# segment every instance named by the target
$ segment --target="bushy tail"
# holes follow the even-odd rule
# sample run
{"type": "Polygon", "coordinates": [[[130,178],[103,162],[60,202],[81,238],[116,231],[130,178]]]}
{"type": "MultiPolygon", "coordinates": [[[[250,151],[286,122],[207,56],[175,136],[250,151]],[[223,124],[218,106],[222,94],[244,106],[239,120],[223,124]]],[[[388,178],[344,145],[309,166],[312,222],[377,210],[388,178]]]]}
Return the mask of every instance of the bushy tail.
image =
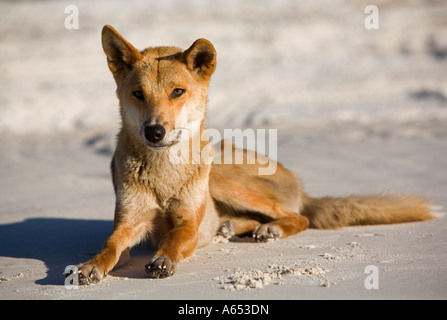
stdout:
{"type": "Polygon", "coordinates": [[[380,195],[370,196],[362,196],[352,195],[352,196],[337,198],[330,197],[316,198],[306,197],[304,203],[304,207],[301,214],[310,220],[310,228],[327,229],[334,229],[347,226],[360,225],[387,224],[428,220],[435,217],[427,200],[411,196],[380,195]]]}

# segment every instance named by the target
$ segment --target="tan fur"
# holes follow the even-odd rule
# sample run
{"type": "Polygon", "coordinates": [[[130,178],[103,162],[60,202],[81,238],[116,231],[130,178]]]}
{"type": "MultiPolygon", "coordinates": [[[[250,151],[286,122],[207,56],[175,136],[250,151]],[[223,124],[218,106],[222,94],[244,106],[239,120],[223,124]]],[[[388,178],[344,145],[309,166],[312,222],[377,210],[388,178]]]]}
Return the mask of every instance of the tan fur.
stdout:
{"type": "Polygon", "coordinates": [[[427,220],[432,219],[433,215],[427,200],[407,195],[384,195],[362,196],[352,195],[347,197],[341,198],[323,197],[325,198],[312,198],[306,197],[304,209],[301,214],[307,217],[311,222],[310,227],[322,229],[333,229],[346,226],[361,225],[388,224],[427,220]]]}
{"type": "MultiPolygon", "coordinates": [[[[197,40],[186,51],[173,47],[148,48],[140,52],[128,42],[111,26],[104,26],[102,34],[102,41],[108,64],[116,82],[122,120],[122,124],[111,166],[116,197],[116,204],[113,233],[106,241],[102,250],[92,259],[78,266],[80,283],[85,284],[98,282],[127,257],[132,246],[145,239],[150,239],[159,246],[146,268],[150,277],[161,278],[173,275],[178,260],[192,255],[197,247],[205,245],[225,226],[225,235],[251,233],[256,240],[261,242],[293,235],[309,227],[322,228],[334,228],[359,224],[393,223],[431,219],[432,215],[425,200],[406,196],[352,196],[344,198],[310,198],[303,191],[298,177],[277,162],[275,174],[259,176],[258,169],[267,166],[264,157],[249,151],[232,148],[233,154],[238,153],[245,157],[252,156],[258,160],[255,164],[211,164],[212,152],[203,153],[200,162],[191,161],[194,156],[190,155],[187,163],[175,164],[170,160],[170,151],[178,147],[190,147],[197,138],[203,137],[209,80],[216,67],[216,53],[212,44],[204,39],[197,40]],[[166,134],[161,141],[149,141],[144,129],[153,124],[162,125],[166,130],[166,134]]],[[[199,143],[201,151],[209,146],[206,140],[199,143]]],[[[220,150],[216,150],[216,157],[222,160],[225,155],[220,150]]]]}

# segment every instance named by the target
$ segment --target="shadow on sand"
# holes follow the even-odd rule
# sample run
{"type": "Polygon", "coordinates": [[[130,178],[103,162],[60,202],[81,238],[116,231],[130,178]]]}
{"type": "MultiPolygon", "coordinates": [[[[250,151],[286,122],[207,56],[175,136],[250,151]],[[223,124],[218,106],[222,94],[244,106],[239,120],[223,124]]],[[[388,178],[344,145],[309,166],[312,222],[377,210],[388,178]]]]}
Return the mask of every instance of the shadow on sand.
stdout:
{"type": "Polygon", "coordinates": [[[64,285],[64,280],[63,273],[67,265],[75,265],[89,259],[100,250],[106,238],[111,234],[113,223],[112,221],[99,220],[86,220],[55,218],[32,218],[22,222],[0,225],[0,256],[16,258],[33,259],[41,260],[47,266],[47,273],[46,277],[36,281],[37,284],[44,285],[64,285]]]}
{"type": "MultiPolygon", "coordinates": [[[[0,225],[0,257],[4,257],[39,260],[45,264],[47,273],[44,278],[36,280],[35,283],[41,285],[64,285],[65,281],[64,271],[67,266],[74,265],[87,261],[100,251],[104,242],[112,232],[113,222],[105,220],[89,220],[54,218],[32,218],[19,222],[0,225]]],[[[139,279],[147,278],[144,267],[151,258],[156,248],[149,243],[142,242],[131,249],[131,260],[126,264],[109,272],[111,276],[139,279]]],[[[254,242],[250,236],[245,238],[237,238],[237,242],[254,242]]]]}

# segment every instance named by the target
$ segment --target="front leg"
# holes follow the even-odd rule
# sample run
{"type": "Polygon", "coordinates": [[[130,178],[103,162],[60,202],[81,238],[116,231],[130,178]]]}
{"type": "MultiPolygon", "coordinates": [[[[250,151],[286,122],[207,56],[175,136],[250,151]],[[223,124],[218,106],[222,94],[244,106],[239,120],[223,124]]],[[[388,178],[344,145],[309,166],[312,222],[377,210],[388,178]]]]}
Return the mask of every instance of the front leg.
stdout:
{"type": "Polygon", "coordinates": [[[206,200],[200,206],[191,206],[184,203],[175,206],[174,210],[170,213],[174,226],[163,238],[160,243],[158,249],[149,263],[145,267],[146,271],[151,278],[164,278],[174,275],[176,264],[182,258],[190,257],[194,252],[198,242],[198,233],[199,227],[205,212],[206,200]]]}
{"type": "Polygon", "coordinates": [[[82,264],[78,265],[79,283],[83,285],[99,282],[115,267],[123,253],[125,254],[129,249],[143,238],[151,227],[151,214],[143,214],[127,211],[122,209],[117,205],[115,216],[114,229],[111,236],[105,242],[102,250],[90,260],[82,264]]]}

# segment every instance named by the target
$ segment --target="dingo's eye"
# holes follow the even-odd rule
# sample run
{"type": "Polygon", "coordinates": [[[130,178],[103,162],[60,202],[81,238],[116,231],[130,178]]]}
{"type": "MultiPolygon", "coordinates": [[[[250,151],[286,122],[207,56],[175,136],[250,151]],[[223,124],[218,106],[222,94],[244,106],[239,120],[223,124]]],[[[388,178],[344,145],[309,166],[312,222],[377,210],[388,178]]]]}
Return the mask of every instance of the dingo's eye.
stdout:
{"type": "Polygon", "coordinates": [[[142,91],[141,90],[137,90],[133,92],[133,94],[136,98],[140,100],[144,100],[144,96],[142,91]]]}
{"type": "Polygon", "coordinates": [[[172,93],[172,97],[175,98],[179,97],[187,90],[179,88],[175,88],[172,93]]]}

